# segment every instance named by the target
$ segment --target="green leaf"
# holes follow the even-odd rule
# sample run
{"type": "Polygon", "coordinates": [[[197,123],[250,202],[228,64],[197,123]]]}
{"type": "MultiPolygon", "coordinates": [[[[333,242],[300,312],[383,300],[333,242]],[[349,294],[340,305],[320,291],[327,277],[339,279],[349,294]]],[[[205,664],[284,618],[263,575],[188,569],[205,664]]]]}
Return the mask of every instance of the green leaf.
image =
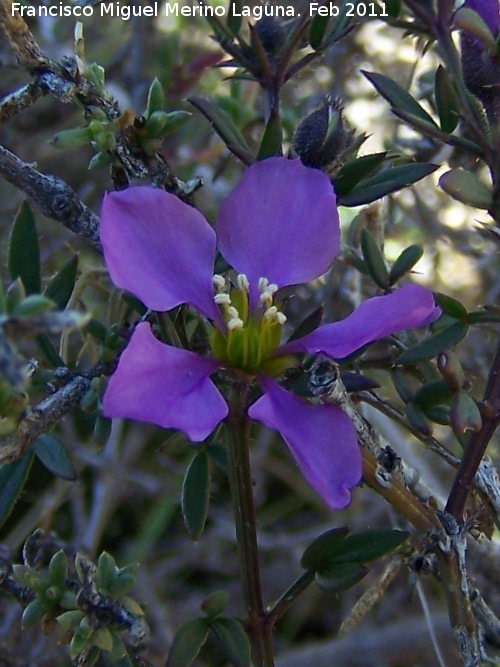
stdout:
{"type": "Polygon", "coordinates": [[[346,196],[338,198],[338,204],[345,206],[357,206],[370,203],[402,188],[410,185],[433,173],[439,166],[427,163],[412,163],[388,168],[372,177],[362,181],[346,196]]]}
{"type": "Polygon", "coordinates": [[[241,0],[230,0],[227,21],[227,26],[229,30],[232,35],[237,35],[241,29],[242,19],[242,4],[241,0]]]}
{"type": "Polygon", "coordinates": [[[487,311],[475,311],[467,314],[466,320],[469,324],[482,323],[496,323],[500,322],[500,314],[495,312],[487,311]]]}
{"type": "Polygon", "coordinates": [[[227,472],[228,468],[227,447],[223,444],[218,442],[214,442],[207,445],[206,450],[210,457],[214,462],[222,471],[227,472]]]}
{"type": "Polygon", "coordinates": [[[323,316],[323,306],[318,306],[314,311],[304,318],[298,326],[292,333],[286,342],[291,342],[302,338],[318,328],[321,323],[323,316]]]}
{"type": "Polygon", "coordinates": [[[320,47],[328,24],[329,18],[328,16],[323,16],[319,14],[316,14],[313,19],[311,23],[310,31],[309,36],[309,41],[312,48],[316,50],[320,47]]]}
{"type": "Polygon", "coordinates": [[[161,83],[156,76],[149,88],[148,93],[146,112],[146,117],[149,118],[151,114],[157,111],[163,111],[165,98],[163,88],[161,83]]]}
{"type": "Polygon", "coordinates": [[[437,380],[424,384],[415,394],[412,401],[421,409],[425,410],[429,408],[448,403],[453,395],[452,391],[444,380],[437,380]]]}
{"type": "Polygon", "coordinates": [[[468,314],[466,308],[460,301],[442,293],[437,292],[433,294],[436,305],[442,309],[443,313],[453,318],[460,320],[467,318],[468,314]]]}
{"type": "Polygon", "coordinates": [[[476,177],[472,172],[460,168],[456,168],[450,170],[441,176],[438,183],[441,188],[454,199],[468,205],[481,209],[489,210],[493,204],[492,194],[489,188],[476,177]]]}
{"type": "Polygon", "coordinates": [[[73,255],[64,265],[61,269],[51,280],[45,290],[44,295],[56,304],[57,308],[64,309],[70,298],[74,288],[78,267],[78,255],[73,255]]]}
{"type": "Polygon", "coordinates": [[[393,80],[387,76],[377,73],[361,70],[362,74],[368,79],[377,90],[389,103],[393,107],[407,112],[436,127],[437,126],[433,119],[419,103],[416,99],[412,97],[409,93],[393,80]]]}
{"type": "Polygon", "coordinates": [[[195,618],[182,624],[177,631],[174,637],[168,656],[166,667],[187,667],[192,664],[207,639],[209,626],[206,618],[195,618]]]}
{"type": "Polygon", "coordinates": [[[4,524],[11,512],[23,488],[29,473],[33,459],[33,452],[29,449],[21,458],[13,463],[0,465],[0,527],[4,524]]]}
{"type": "Polygon", "coordinates": [[[33,451],[36,456],[47,469],[55,475],[67,480],[74,481],[77,477],[76,471],[72,461],[64,445],[59,437],[51,432],[40,434],[33,443],[33,451]]]}
{"type": "Polygon", "coordinates": [[[440,126],[443,131],[448,133],[452,133],[458,125],[459,117],[459,105],[456,90],[452,80],[445,68],[439,65],[436,71],[435,80],[435,95],[436,105],[440,120],[440,126]]]}
{"type": "Polygon", "coordinates": [[[110,595],[113,587],[118,576],[118,569],[115,560],[112,555],[105,551],[100,554],[98,561],[97,584],[100,590],[110,595]]]}
{"type": "Polygon", "coordinates": [[[65,587],[65,583],[68,572],[68,561],[65,553],[63,549],[60,549],[51,559],[49,565],[49,577],[51,584],[63,588],[65,587]]]}
{"type": "Polygon", "coordinates": [[[315,576],[316,585],[322,590],[326,592],[333,593],[339,592],[351,588],[366,576],[369,571],[364,565],[357,563],[344,563],[335,566],[328,570],[317,572],[315,576]]]}
{"type": "Polygon", "coordinates": [[[393,551],[405,541],[409,535],[408,531],[388,530],[368,530],[357,533],[348,535],[337,548],[330,561],[331,565],[335,563],[365,563],[379,558],[384,555],[393,551]]]}
{"type": "Polygon", "coordinates": [[[380,152],[356,158],[350,161],[340,169],[334,180],[334,188],[338,198],[347,194],[363,179],[373,172],[378,166],[382,164],[388,152],[380,152]]]}
{"type": "Polygon", "coordinates": [[[37,598],[29,603],[28,605],[24,610],[22,616],[21,625],[22,629],[30,627],[43,618],[49,610],[49,606],[46,601],[37,598]]]}
{"type": "Polygon", "coordinates": [[[397,358],[395,363],[410,363],[427,359],[433,358],[443,350],[452,348],[466,336],[469,328],[467,324],[460,322],[455,322],[452,325],[422,341],[416,345],[406,350],[397,358]]]}
{"type": "Polygon", "coordinates": [[[217,617],[210,625],[211,629],[222,645],[229,660],[235,667],[251,667],[251,652],[248,638],[239,621],[233,618],[227,617],[217,617]]]}
{"type": "Polygon", "coordinates": [[[39,243],[34,218],[28,203],[24,201],[21,205],[14,221],[10,236],[8,252],[8,267],[11,279],[21,278],[27,294],[39,293],[41,289],[40,260],[39,243]]]}
{"type": "Polygon", "coordinates": [[[374,237],[368,229],[361,230],[361,246],[363,257],[369,273],[376,285],[383,289],[387,289],[389,276],[385,263],[383,255],[374,237]]]}
{"type": "Polygon", "coordinates": [[[203,532],[208,512],[210,488],[210,471],[208,454],[204,448],[196,453],[188,467],[185,475],[182,492],[182,511],[188,532],[193,541],[197,541],[203,532]]]}
{"type": "Polygon", "coordinates": [[[206,117],[212,125],[213,128],[231,152],[234,152],[234,147],[238,148],[240,152],[248,155],[250,162],[254,159],[245,140],[229,115],[216,104],[212,101],[204,98],[195,97],[187,100],[206,117]]]}
{"type": "Polygon", "coordinates": [[[201,609],[209,620],[213,620],[223,612],[229,600],[229,595],[227,591],[223,590],[220,590],[215,592],[207,598],[201,603],[201,609]]]}
{"type": "Polygon", "coordinates": [[[263,160],[270,157],[282,155],[282,143],[283,133],[280,115],[273,109],[265,128],[257,156],[257,160],[263,160]]]}
{"type": "Polygon", "coordinates": [[[414,266],[421,258],[423,254],[423,249],[421,245],[414,244],[404,249],[393,264],[389,273],[389,285],[393,285],[399,281],[405,274],[412,270],[414,266]]]}
{"type": "Polygon", "coordinates": [[[304,569],[313,570],[317,570],[324,566],[329,562],[333,554],[335,554],[340,544],[343,542],[349,531],[348,527],[341,527],[328,530],[315,539],[305,550],[302,556],[300,563],[304,569]]]}

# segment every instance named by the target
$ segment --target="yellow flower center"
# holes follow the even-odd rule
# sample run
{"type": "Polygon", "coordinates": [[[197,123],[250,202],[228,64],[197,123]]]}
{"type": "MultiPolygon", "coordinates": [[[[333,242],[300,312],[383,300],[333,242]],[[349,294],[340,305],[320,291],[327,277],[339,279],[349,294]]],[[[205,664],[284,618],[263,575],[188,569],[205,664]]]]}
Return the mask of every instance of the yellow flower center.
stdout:
{"type": "Polygon", "coordinates": [[[270,357],[280,344],[282,329],[287,317],[273,303],[278,286],[270,283],[266,278],[260,278],[258,284],[259,302],[256,308],[250,313],[249,290],[249,283],[245,274],[239,274],[235,285],[228,285],[223,276],[217,274],[212,278],[216,291],[214,299],[221,309],[226,326],[226,332],[221,332],[213,326],[210,339],[213,355],[223,363],[251,374],[261,372],[273,376],[278,374],[291,365],[291,357],[270,357]]]}

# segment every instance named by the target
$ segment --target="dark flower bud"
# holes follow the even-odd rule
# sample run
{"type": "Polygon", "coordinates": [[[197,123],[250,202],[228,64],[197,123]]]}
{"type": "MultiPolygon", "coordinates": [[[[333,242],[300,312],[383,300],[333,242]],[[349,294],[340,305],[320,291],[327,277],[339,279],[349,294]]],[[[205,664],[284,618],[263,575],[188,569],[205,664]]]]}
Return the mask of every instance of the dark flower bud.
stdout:
{"type": "Polygon", "coordinates": [[[338,101],[330,100],[324,106],[308,115],[300,124],[295,133],[293,140],[293,146],[296,153],[301,159],[304,165],[320,169],[332,164],[349,144],[354,132],[346,130],[342,114],[342,109],[338,101]]]}
{"type": "Polygon", "coordinates": [[[455,396],[452,402],[450,410],[450,422],[453,429],[457,434],[462,434],[468,431],[472,431],[477,432],[481,430],[482,426],[482,421],[481,414],[477,405],[473,398],[465,392],[459,391],[455,396]]]}
{"type": "Polygon", "coordinates": [[[490,122],[495,123],[500,117],[500,63],[498,57],[488,52],[489,42],[498,37],[500,25],[498,0],[467,0],[456,16],[455,22],[462,31],[461,38],[461,59],[464,81],[469,91],[480,100],[483,105],[490,122]],[[481,33],[485,33],[484,38],[480,37],[481,33]],[[479,16],[474,17],[473,11],[479,16]],[[491,34],[488,40],[488,30],[491,34]]]}
{"type": "Polygon", "coordinates": [[[437,367],[442,377],[449,389],[453,392],[457,392],[463,387],[465,379],[464,373],[459,360],[453,352],[449,350],[445,350],[440,353],[437,358],[437,367]]]}
{"type": "Polygon", "coordinates": [[[264,49],[268,55],[273,55],[279,52],[285,41],[286,33],[281,23],[271,16],[265,16],[255,23],[254,28],[255,33],[259,39],[264,49]]]}

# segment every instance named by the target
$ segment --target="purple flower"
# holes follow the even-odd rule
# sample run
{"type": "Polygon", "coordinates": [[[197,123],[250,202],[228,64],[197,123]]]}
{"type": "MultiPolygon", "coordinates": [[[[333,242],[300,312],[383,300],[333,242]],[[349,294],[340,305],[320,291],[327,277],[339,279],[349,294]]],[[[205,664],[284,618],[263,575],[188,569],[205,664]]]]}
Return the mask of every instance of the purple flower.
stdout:
{"type": "Polygon", "coordinates": [[[147,323],[138,324],[109,384],[103,401],[106,416],[138,419],[183,430],[192,441],[203,441],[228,413],[228,406],[209,376],[221,368],[258,379],[263,394],[249,407],[249,416],[280,432],[306,478],[332,508],[343,508],[350,500],[350,491],[361,478],[361,458],[354,427],[342,410],[334,405],[311,405],[282,388],[274,378],[297,361],[292,355],[299,352],[324,353],[339,360],[366,344],[396,332],[429,323],[440,314],[429,291],[413,284],[389,295],[371,298],[343,321],[324,326],[298,341],[279,345],[285,317],[273,300],[279,288],[316,279],[328,269],[339,249],[340,237],[336,200],[330,181],[323,172],[305,167],[300,161],[272,158],[252,165],[222,206],[214,231],[198,211],[158,188],[138,187],[106,195],[103,205],[101,235],[108,269],[115,284],[135,294],[150,309],[165,311],[183,303],[192,305],[210,321],[211,359],[158,342],[147,323]],[[238,274],[232,283],[212,272],[217,240],[220,252],[238,274]]]}
{"type": "MultiPolygon", "coordinates": [[[[487,113],[490,122],[495,122],[500,116],[500,65],[497,58],[492,56],[485,52],[483,46],[479,40],[464,30],[461,37],[461,52],[462,69],[465,83],[470,92],[481,101],[487,113]]],[[[500,11],[499,0],[466,0],[463,7],[475,11],[484,21],[494,37],[498,37],[500,26],[500,11]]]]}

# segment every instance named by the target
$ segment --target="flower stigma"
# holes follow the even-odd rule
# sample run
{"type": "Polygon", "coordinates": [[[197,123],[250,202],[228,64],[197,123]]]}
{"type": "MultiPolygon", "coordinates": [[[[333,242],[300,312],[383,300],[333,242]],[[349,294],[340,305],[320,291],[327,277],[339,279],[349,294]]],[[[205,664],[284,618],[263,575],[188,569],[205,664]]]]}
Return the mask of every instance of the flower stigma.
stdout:
{"type": "Polygon", "coordinates": [[[269,358],[280,344],[282,329],[287,317],[274,304],[274,297],[278,289],[277,285],[269,282],[267,278],[260,278],[258,282],[259,299],[256,307],[250,312],[250,285],[246,274],[239,274],[233,286],[222,276],[217,274],[212,278],[215,290],[214,301],[220,307],[226,327],[225,333],[212,326],[210,339],[213,354],[218,359],[236,369],[242,370],[253,375],[262,372],[273,376],[278,374],[291,365],[293,358],[286,356],[269,358]]]}

